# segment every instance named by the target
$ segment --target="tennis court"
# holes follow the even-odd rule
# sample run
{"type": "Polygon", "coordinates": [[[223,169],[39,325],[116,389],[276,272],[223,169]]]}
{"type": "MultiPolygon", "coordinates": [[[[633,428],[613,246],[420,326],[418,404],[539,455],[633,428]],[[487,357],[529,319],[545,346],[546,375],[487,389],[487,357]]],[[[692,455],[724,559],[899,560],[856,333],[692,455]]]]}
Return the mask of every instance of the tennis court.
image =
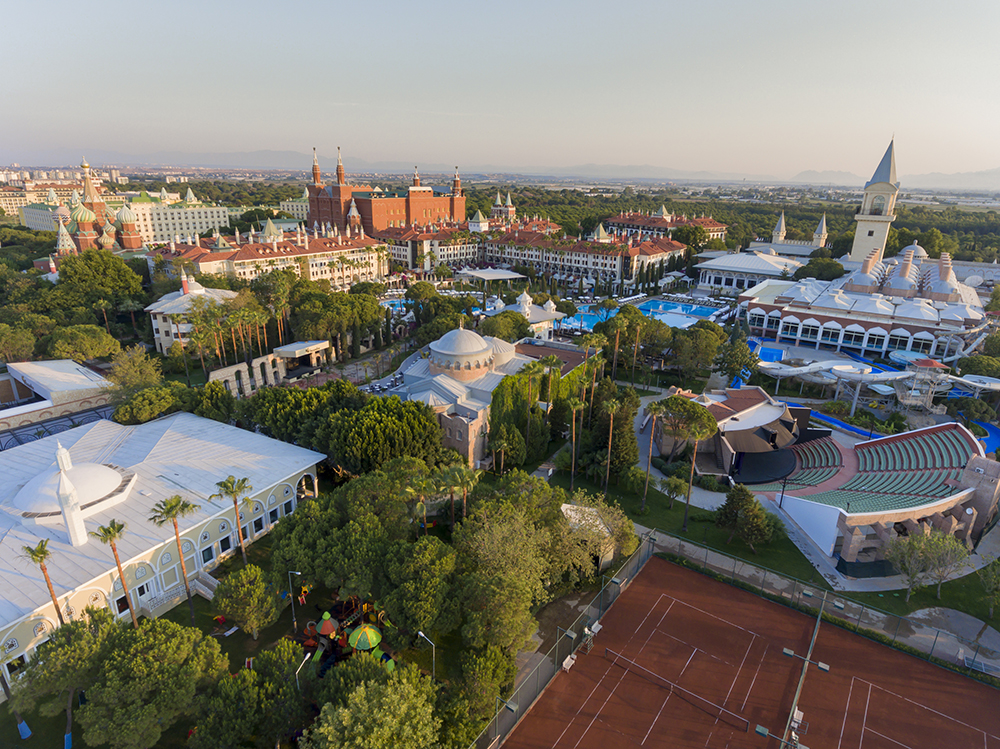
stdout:
{"type": "MultiPolygon", "coordinates": [[[[667,747],[778,747],[780,742],[754,733],[758,724],[779,735],[783,733],[804,662],[783,653],[786,647],[799,654],[807,653],[816,619],[658,558],[652,558],[603,619],[590,653],[580,649],[571,670],[559,674],[503,745],[507,747],[605,749],[622,746],[667,747]]],[[[821,626],[812,659],[832,665],[829,674],[810,665],[800,701],[800,743],[811,748],[836,747],[927,749],[948,746],[1000,748],[1000,692],[825,623],[821,626]]]]}

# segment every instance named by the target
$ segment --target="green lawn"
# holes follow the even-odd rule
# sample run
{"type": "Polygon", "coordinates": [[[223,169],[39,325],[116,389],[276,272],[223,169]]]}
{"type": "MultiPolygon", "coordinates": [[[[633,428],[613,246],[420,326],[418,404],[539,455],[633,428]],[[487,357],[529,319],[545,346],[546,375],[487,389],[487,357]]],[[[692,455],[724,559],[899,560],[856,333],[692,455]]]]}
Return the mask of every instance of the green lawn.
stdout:
{"type": "Polygon", "coordinates": [[[899,615],[906,615],[921,609],[935,607],[951,608],[968,614],[988,623],[995,628],[1000,628],[1000,621],[990,621],[988,607],[983,596],[983,589],[977,574],[973,572],[961,578],[947,582],[942,587],[942,597],[939,601],[936,596],[936,584],[912,593],[909,604],[905,600],[905,590],[877,593],[851,593],[847,596],[861,603],[899,615]]]}
{"type": "MultiPolygon", "coordinates": [[[[747,545],[738,539],[726,544],[730,532],[714,526],[714,513],[695,507],[690,510],[687,534],[682,533],[684,506],[683,498],[676,501],[671,510],[668,498],[655,488],[651,478],[646,515],[639,514],[641,498],[625,492],[613,484],[609,493],[609,499],[618,504],[633,522],[684,537],[743,560],[825,588],[829,587],[827,583],[790,539],[786,537],[760,548],[755,555],[747,545]]],[[[594,493],[603,494],[603,490],[579,475],[575,482],[575,487],[585,489],[594,493]]],[[[550,484],[569,490],[569,475],[560,471],[552,477],[550,484]]]]}
{"type": "MultiPolygon", "coordinates": [[[[197,387],[204,386],[207,382],[207,376],[205,372],[201,370],[197,362],[189,363],[190,379],[192,387],[197,387]]],[[[165,373],[163,378],[167,381],[175,381],[187,385],[187,378],[183,372],[178,373],[165,373]]]]}

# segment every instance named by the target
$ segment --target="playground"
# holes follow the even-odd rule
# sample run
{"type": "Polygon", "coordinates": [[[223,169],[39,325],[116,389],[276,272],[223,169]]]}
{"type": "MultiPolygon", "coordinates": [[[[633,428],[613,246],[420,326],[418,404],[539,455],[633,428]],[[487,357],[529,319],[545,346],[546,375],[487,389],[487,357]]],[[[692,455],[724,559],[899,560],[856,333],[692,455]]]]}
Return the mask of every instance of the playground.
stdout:
{"type": "Polygon", "coordinates": [[[615,606],[604,616],[590,652],[579,651],[574,665],[556,677],[505,743],[505,747],[603,749],[620,746],[679,747],[777,747],[787,725],[798,733],[800,743],[813,749],[849,747],[927,749],[949,746],[977,746],[1000,749],[1000,715],[993,709],[999,698],[993,689],[828,624],[821,624],[812,643],[816,619],[655,557],[622,593],[615,606]],[[804,673],[803,687],[793,714],[796,688],[804,673]],[[829,669],[803,663],[804,657],[829,669]]]}

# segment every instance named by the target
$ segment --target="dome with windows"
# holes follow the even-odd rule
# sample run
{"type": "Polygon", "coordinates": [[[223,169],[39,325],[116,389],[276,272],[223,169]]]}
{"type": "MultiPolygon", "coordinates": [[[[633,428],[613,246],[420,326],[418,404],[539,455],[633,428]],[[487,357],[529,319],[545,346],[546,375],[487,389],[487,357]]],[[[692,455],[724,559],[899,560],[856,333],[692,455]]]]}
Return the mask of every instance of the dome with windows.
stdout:
{"type": "Polygon", "coordinates": [[[469,381],[480,377],[490,370],[493,359],[493,346],[477,333],[460,327],[447,333],[436,341],[430,344],[431,353],[429,359],[430,370],[434,374],[447,374],[458,380],[469,381]]]}

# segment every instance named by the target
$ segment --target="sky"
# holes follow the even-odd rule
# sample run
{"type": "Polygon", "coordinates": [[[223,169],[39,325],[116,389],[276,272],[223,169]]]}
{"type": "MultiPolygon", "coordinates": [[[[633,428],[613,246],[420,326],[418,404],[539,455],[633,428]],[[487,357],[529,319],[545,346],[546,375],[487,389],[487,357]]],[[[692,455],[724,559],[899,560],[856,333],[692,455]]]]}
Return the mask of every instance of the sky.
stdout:
{"type": "Polygon", "coordinates": [[[4,13],[6,70],[0,81],[0,164],[57,151],[145,154],[160,152],[311,151],[331,156],[342,145],[346,159],[532,168],[612,163],[791,177],[804,169],[837,170],[869,177],[893,135],[900,174],[978,171],[1000,167],[1000,44],[1000,4],[996,0],[936,2],[925,0],[796,0],[550,1],[456,2],[428,0],[238,2],[78,2],[10,3],[4,13]]]}

